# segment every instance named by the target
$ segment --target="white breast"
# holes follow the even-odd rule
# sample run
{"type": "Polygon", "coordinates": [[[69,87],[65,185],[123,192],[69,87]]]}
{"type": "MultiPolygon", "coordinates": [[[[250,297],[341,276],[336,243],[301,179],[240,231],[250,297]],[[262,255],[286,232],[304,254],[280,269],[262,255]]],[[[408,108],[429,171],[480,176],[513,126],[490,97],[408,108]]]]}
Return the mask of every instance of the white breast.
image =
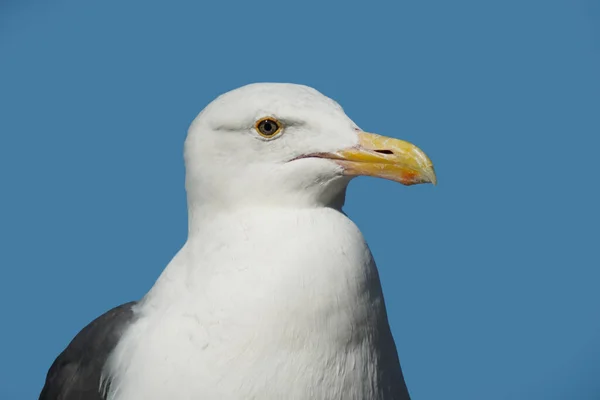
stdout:
{"type": "Polygon", "coordinates": [[[107,376],[112,379],[109,400],[284,399],[394,399],[401,383],[400,368],[389,328],[375,264],[359,230],[346,216],[332,208],[297,210],[260,210],[212,217],[190,239],[166,269],[139,307],[139,320],[126,332],[107,366],[107,376]]]}

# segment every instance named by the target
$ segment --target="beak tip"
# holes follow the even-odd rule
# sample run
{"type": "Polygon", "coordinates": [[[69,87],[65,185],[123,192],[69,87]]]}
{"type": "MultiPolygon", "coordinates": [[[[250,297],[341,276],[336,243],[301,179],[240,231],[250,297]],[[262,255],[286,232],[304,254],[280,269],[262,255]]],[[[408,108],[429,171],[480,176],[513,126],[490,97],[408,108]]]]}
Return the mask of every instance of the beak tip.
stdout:
{"type": "Polygon", "coordinates": [[[434,170],[432,166],[428,177],[430,182],[431,183],[435,186],[437,186],[437,178],[434,170]]]}
{"type": "Polygon", "coordinates": [[[419,183],[425,183],[425,184],[429,183],[435,186],[437,185],[437,177],[432,163],[428,160],[429,162],[422,164],[418,169],[419,183]]]}

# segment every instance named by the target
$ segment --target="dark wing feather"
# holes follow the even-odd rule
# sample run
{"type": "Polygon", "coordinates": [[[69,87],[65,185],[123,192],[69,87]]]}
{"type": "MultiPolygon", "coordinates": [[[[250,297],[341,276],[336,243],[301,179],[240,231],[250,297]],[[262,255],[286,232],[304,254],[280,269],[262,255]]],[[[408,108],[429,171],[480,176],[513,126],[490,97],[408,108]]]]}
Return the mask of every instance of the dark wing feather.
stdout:
{"type": "Polygon", "coordinates": [[[56,359],[49,370],[44,386],[38,400],[105,400],[100,391],[100,380],[103,367],[109,355],[115,347],[124,331],[134,320],[134,314],[131,308],[136,302],[130,302],[114,308],[96,319],[79,332],[67,347],[56,359]]]}

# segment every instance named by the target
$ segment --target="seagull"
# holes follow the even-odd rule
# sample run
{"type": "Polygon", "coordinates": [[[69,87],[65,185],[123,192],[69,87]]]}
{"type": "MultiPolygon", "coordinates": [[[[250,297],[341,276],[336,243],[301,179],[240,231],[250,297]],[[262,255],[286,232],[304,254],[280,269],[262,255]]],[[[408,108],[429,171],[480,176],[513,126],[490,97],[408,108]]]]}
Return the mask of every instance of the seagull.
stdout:
{"type": "Polygon", "coordinates": [[[188,216],[188,239],[142,300],[121,305],[103,314],[80,331],[50,367],[39,400],[266,400],[349,399],[408,400],[409,396],[389,324],[376,264],[361,232],[342,210],[348,183],[356,176],[380,177],[407,185],[437,182],[432,162],[421,149],[406,141],[365,132],[348,117],[338,103],[309,86],[280,83],[254,83],[217,96],[191,123],[184,146],[188,216]]]}

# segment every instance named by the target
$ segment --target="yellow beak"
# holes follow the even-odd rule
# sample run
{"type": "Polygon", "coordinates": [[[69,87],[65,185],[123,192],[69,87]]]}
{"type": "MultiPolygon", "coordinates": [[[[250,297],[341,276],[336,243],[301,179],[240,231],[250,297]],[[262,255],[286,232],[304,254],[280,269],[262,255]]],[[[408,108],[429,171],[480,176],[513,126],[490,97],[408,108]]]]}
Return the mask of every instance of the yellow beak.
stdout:
{"type": "Polygon", "coordinates": [[[408,142],[392,138],[364,132],[359,132],[359,144],[353,147],[332,153],[320,154],[321,157],[332,159],[344,168],[344,174],[350,176],[369,176],[378,177],[398,182],[407,185],[426,183],[436,184],[437,180],[432,162],[424,152],[414,145],[408,142]]]}

